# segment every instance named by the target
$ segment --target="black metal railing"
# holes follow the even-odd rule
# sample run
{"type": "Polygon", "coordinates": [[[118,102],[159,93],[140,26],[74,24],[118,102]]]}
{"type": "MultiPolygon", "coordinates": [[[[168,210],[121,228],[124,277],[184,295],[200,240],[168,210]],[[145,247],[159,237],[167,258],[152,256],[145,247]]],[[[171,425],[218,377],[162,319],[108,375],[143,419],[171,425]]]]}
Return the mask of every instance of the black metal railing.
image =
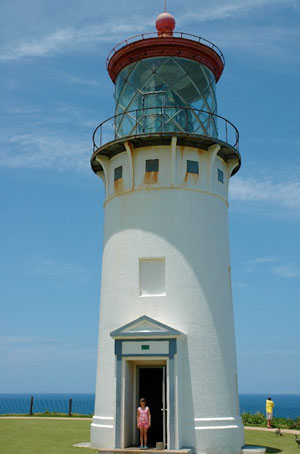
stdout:
{"type": "MultiPolygon", "coordinates": [[[[94,408],[95,396],[92,394],[83,394],[79,395],[75,394],[62,395],[56,394],[43,395],[37,394],[33,396],[26,395],[0,394],[0,420],[2,415],[17,414],[35,415],[43,412],[45,417],[53,412],[67,415],[74,414],[90,415],[94,414],[94,408]]],[[[300,410],[296,396],[293,402],[288,396],[281,400],[278,405],[275,399],[274,418],[288,418],[299,422],[300,414],[300,410]]],[[[255,404],[251,403],[251,399],[240,394],[240,414],[249,413],[253,415],[261,414],[265,415],[265,404],[263,399],[255,404]]],[[[288,425],[293,426],[292,421],[288,425]]]]}
{"type": "MultiPolygon", "coordinates": [[[[192,40],[204,45],[216,52],[221,59],[225,66],[225,58],[222,52],[215,44],[210,41],[206,39],[193,34],[182,32],[173,32],[173,36],[176,38],[183,38],[192,40]]],[[[114,47],[110,52],[107,58],[106,63],[108,69],[109,62],[113,55],[119,50],[127,45],[132,43],[138,41],[150,38],[158,38],[158,32],[150,32],[131,37],[121,42],[114,47]]]]}
{"type": "Polygon", "coordinates": [[[109,118],[100,124],[95,130],[93,134],[93,147],[95,151],[106,143],[122,138],[143,134],[168,133],[172,132],[190,134],[214,138],[224,142],[234,148],[238,151],[239,145],[239,133],[236,127],[228,120],[221,116],[214,113],[189,107],[157,106],[121,112],[109,118]]]}
{"type": "Polygon", "coordinates": [[[62,398],[57,395],[42,395],[29,396],[21,395],[21,397],[9,395],[4,395],[0,396],[0,415],[7,414],[23,414],[32,415],[42,413],[46,416],[54,412],[56,413],[65,414],[70,416],[75,413],[85,415],[90,415],[94,413],[94,395],[74,395],[73,398],[67,397],[62,398]]]}

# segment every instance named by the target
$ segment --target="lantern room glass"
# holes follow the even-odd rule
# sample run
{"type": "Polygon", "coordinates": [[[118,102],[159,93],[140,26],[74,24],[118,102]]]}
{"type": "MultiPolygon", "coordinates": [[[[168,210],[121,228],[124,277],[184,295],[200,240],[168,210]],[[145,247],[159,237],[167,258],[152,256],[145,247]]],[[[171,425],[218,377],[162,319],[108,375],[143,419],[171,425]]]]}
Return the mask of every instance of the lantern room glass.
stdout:
{"type": "Polygon", "coordinates": [[[197,62],[178,57],[157,57],[140,60],[125,67],[117,76],[114,96],[116,101],[115,138],[145,133],[168,132],[186,132],[209,136],[217,138],[217,129],[216,118],[213,114],[217,114],[217,104],[215,90],[216,82],[213,73],[203,65],[197,62]]]}

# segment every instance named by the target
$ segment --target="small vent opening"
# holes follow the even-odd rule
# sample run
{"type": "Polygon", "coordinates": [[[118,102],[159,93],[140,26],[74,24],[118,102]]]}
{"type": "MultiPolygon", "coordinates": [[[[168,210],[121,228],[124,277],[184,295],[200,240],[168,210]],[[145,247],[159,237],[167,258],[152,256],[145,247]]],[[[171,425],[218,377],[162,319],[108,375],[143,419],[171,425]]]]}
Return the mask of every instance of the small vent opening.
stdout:
{"type": "Polygon", "coordinates": [[[146,160],[146,172],[158,172],[159,170],[159,159],[148,159],[150,160],[146,160]]]}
{"type": "Polygon", "coordinates": [[[222,170],[218,169],[218,181],[222,183],[224,183],[224,172],[222,170]]]}
{"type": "Polygon", "coordinates": [[[120,166],[114,169],[114,181],[116,181],[122,178],[122,166],[120,166]]]}
{"type": "Polygon", "coordinates": [[[187,160],[187,173],[198,174],[199,174],[199,162],[197,161],[187,160]]]}

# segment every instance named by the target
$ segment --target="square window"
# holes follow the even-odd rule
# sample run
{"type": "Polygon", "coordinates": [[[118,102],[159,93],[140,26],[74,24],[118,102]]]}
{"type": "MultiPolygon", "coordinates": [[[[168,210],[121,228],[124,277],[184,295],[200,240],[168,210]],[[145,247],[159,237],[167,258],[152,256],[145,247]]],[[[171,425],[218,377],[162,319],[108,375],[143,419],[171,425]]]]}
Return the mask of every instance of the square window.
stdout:
{"type": "Polygon", "coordinates": [[[114,181],[118,180],[122,178],[122,166],[120,166],[114,169],[114,181]]]}
{"type": "Polygon", "coordinates": [[[165,294],[165,258],[141,258],[139,261],[139,292],[140,296],[160,296],[165,294]]]}
{"type": "Polygon", "coordinates": [[[150,160],[146,160],[146,172],[158,172],[159,170],[159,159],[148,159],[150,160]]]}
{"type": "Polygon", "coordinates": [[[199,165],[198,161],[187,160],[187,173],[199,174],[199,165]]]}
{"type": "Polygon", "coordinates": [[[222,170],[218,169],[218,181],[222,183],[224,183],[224,172],[222,170]]]}

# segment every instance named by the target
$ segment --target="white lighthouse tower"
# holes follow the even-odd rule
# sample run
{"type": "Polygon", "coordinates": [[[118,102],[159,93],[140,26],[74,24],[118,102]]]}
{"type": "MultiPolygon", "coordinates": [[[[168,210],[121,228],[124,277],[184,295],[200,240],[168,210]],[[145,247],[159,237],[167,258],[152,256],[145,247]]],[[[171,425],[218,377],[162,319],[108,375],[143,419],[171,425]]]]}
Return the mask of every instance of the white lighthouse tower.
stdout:
{"type": "Polygon", "coordinates": [[[239,412],[235,338],[232,302],[228,226],[228,186],[230,177],[239,169],[238,132],[233,124],[217,114],[215,86],[224,68],[224,54],[212,43],[193,35],[174,32],[175,20],[169,13],[163,13],[156,20],[157,32],[128,39],[114,48],[107,60],[108,72],[115,86],[116,114],[98,126],[94,134],[94,151],[91,161],[92,168],[105,184],[104,229],[98,361],[95,412],[91,428],[91,445],[106,450],[113,448],[122,449],[137,445],[136,410],[140,397],[146,397],[152,416],[152,426],[148,434],[149,445],[161,442],[170,450],[189,448],[200,454],[240,454],[244,442],[243,428],[239,412]]]}

